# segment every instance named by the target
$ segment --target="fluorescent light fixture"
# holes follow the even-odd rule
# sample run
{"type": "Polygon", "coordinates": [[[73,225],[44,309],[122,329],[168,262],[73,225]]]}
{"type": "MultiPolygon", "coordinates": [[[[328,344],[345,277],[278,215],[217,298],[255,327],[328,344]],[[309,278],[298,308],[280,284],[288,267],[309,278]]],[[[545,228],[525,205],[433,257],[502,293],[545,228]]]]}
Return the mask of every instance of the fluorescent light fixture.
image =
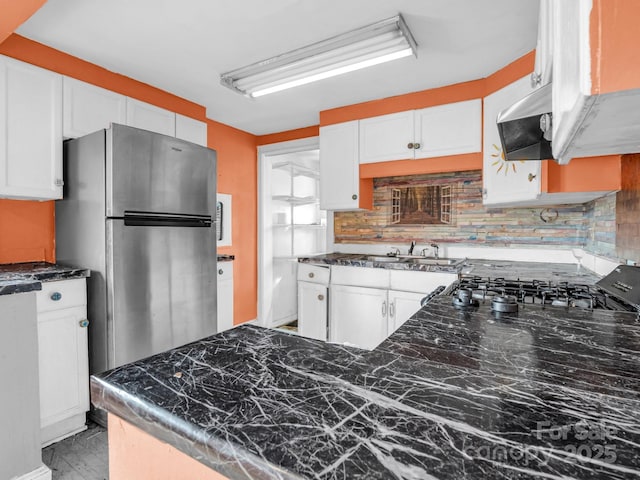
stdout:
{"type": "Polygon", "coordinates": [[[398,15],[393,17],[331,38],[221,75],[221,84],[250,97],[257,97],[317,81],[412,55],[416,56],[417,45],[402,16],[398,15]]]}

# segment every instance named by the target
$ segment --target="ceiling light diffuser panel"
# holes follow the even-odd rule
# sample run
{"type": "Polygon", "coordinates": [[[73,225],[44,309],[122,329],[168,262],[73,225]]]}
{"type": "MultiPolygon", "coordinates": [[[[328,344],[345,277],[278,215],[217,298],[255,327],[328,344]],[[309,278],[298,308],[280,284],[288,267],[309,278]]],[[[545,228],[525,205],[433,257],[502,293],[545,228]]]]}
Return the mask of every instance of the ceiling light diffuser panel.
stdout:
{"type": "Polygon", "coordinates": [[[332,77],[408,56],[417,56],[417,45],[402,16],[399,15],[283,54],[221,75],[222,84],[242,94],[252,97],[257,97],[332,77]]]}

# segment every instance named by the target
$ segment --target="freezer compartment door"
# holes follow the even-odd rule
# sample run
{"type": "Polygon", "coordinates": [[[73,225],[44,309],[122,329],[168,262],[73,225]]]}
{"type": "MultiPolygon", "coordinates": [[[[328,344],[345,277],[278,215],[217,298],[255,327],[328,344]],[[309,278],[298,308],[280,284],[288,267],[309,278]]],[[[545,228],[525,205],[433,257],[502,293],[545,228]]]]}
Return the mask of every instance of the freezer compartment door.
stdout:
{"type": "Polygon", "coordinates": [[[215,229],[213,225],[195,227],[191,226],[170,226],[126,225],[124,220],[107,220],[108,258],[108,361],[110,369],[216,333],[216,270],[215,229]]]}
{"type": "Polygon", "coordinates": [[[177,214],[214,215],[216,183],[216,151],[175,138],[123,125],[114,124],[107,130],[106,217],[122,217],[126,211],[172,213],[177,214]]]}

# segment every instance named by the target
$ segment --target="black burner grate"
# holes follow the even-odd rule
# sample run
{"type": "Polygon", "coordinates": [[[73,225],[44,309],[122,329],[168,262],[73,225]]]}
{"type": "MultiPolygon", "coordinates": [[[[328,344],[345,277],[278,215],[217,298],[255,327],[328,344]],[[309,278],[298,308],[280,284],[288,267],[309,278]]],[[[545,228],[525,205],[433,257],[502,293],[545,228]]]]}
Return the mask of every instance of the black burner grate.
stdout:
{"type": "Polygon", "coordinates": [[[623,303],[594,286],[583,284],[576,284],[564,281],[558,282],[535,280],[508,280],[502,277],[490,278],[471,276],[460,279],[457,286],[452,293],[456,294],[457,290],[463,288],[471,290],[473,297],[478,300],[490,300],[496,296],[510,295],[515,297],[520,304],[537,304],[546,306],[571,307],[590,309],[601,309],[631,311],[635,311],[635,307],[623,303]]]}

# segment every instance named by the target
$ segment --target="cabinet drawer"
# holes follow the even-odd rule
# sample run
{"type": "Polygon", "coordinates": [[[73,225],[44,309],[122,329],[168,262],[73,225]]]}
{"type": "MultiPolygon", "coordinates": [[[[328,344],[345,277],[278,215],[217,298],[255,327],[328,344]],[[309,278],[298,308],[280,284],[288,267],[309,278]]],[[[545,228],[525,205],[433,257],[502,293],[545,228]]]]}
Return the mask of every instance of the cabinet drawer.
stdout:
{"type": "Polygon", "coordinates": [[[81,306],[86,305],[86,283],[84,278],[78,279],[44,282],[42,284],[42,290],[37,292],[37,311],[40,312],[63,309],[75,306],[81,306]]]}
{"type": "Polygon", "coordinates": [[[395,290],[420,293],[425,295],[431,292],[439,285],[448,286],[457,279],[457,274],[449,273],[420,272],[412,271],[396,271],[390,271],[390,289],[395,290]]]}
{"type": "Polygon", "coordinates": [[[299,263],[298,266],[298,270],[297,279],[300,281],[305,281],[307,282],[328,285],[330,277],[330,268],[322,266],[299,263]]]}
{"type": "Polygon", "coordinates": [[[355,267],[345,266],[331,266],[331,277],[332,284],[341,285],[348,285],[350,286],[389,289],[389,270],[378,268],[355,267]]]}
{"type": "Polygon", "coordinates": [[[229,280],[233,278],[233,262],[218,262],[217,266],[217,270],[218,274],[217,276],[218,282],[229,280]]]}

